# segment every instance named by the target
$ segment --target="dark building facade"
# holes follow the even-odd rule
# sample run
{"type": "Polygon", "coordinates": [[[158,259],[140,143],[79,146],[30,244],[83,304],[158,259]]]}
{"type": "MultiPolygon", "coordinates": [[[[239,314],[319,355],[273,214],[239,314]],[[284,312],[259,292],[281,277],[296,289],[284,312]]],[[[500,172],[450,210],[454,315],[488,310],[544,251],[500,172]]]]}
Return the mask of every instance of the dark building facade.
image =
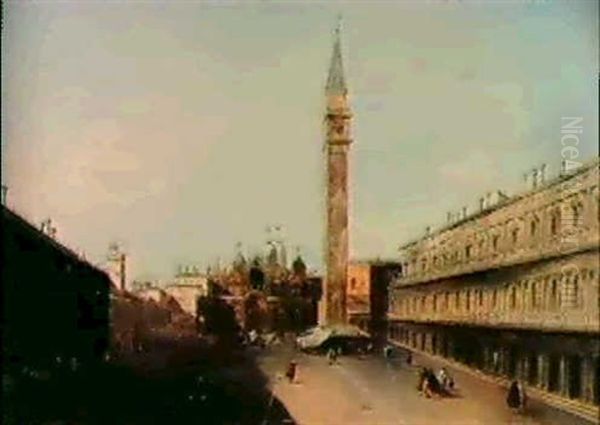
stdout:
{"type": "Polygon", "coordinates": [[[109,345],[109,312],[111,281],[105,273],[79,258],[76,254],[36,228],[6,207],[2,205],[2,308],[3,319],[2,334],[3,362],[8,369],[25,365],[45,367],[57,358],[76,358],[81,362],[100,362],[109,345]]]}

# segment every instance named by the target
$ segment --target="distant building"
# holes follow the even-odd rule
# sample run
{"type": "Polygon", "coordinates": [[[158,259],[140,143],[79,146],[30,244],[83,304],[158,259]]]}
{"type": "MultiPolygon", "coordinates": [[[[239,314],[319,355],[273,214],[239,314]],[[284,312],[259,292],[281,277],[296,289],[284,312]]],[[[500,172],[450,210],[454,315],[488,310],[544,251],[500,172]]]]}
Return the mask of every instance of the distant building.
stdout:
{"type": "Polygon", "coordinates": [[[388,293],[390,285],[401,274],[401,265],[395,261],[375,259],[371,260],[351,261],[348,266],[346,292],[346,300],[347,316],[350,323],[358,325],[366,331],[380,336],[385,332],[388,304],[388,293]]]}
{"type": "Polygon", "coordinates": [[[185,312],[196,317],[197,299],[208,295],[209,287],[208,279],[206,275],[199,272],[197,268],[188,267],[179,271],[171,282],[167,283],[163,288],[166,293],[174,298],[185,312]]]}
{"type": "Polygon", "coordinates": [[[359,262],[351,261],[348,266],[347,277],[348,281],[346,287],[346,300],[347,316],[351,321],[353,316],[362,315],[368,316],[370,309],[371,264],[367,262],[359,262]]]}

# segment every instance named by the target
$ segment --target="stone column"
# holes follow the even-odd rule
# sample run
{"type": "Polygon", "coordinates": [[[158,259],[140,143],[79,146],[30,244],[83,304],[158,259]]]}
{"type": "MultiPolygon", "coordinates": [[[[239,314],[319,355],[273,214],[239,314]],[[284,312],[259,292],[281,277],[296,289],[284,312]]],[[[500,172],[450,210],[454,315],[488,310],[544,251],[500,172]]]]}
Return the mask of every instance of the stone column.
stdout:
{"type": "Polygon", "coordinates": [[[581,397],[584,401],[589,402],[593,402],[593,382],[595,378],[593,375],[594,373],[590,356],[585,355],[582,357],[581,378],[581,397]]]}
{"type": "Polygon", "coordinates": [[[564,355],[561,355],[559,365],[559,393],[561,396],[568,397],[568,371],[566,359],[564,355]]]}
{"type": "Polygon", "coordinates": [[[548,357],[544,354],[538,354],[538,386],[542,389],[548,391],[548,357]]]}
{"type": "Polygon", "coordinates": [[[447,357],[451,359],[454,359],[454,342],[452,338],[450,337],[448,337],[447,347],[448,347],[447,357]]]}
{"type": "Polygon", "coordinates": [[[521,355],[520,353],[515,351],[514,353],[515,357],[515,378],[519,380],[522,380],[522,374],[523,364],[522,360],[521,355]]]}
{"type": "Polygon", "coordinates": [[[597,357],[589,357],[590,362],[589,364],[590,368],[589,371],[588,376],[590,383],[590,389],[589,398],[591,403],[596,403],[598,395],[595,391],[598,391],[598,383],[597,381],[598,377],[596,374],[596,365],[598,364],[599,358],[597,357]]]}
{"type": "Polygon", "coordinates": [[[521,372],[520,376],[523,381],[524,382],[528,382],[529,373],[529,369],[530,365],[529,358],[527,355],[523,355],[521,359],[521,372]]]}
{"type": "Polygon", "coordinates": [[[487,372],[493,370],[492,366],[491,351],[489,346],[485,345],[483,347],[483,370],[487,372]]]}
{"type": "Polygon", "coordinates": [[[500,375],[505,375],[506,367],[506,351],[504,347],[499,347],[498,350],[498,368],[497,373],[500,375]]]}

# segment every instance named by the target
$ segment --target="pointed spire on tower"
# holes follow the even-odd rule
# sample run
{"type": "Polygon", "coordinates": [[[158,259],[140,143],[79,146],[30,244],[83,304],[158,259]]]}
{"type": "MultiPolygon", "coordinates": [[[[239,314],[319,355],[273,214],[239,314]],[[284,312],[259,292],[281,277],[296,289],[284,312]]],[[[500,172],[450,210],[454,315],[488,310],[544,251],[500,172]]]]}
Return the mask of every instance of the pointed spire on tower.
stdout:
{"type": "Polygon", "coordinates": [[[340,36],[341,30],[341,14],[338,17],[338,23],[336,28],[334,37],[335,37],[331,62],[330,65],[328,77],[325,90],[327,95],[343,95],[347,94],[347,89],[344,76],[341,46],[340,36]]]}

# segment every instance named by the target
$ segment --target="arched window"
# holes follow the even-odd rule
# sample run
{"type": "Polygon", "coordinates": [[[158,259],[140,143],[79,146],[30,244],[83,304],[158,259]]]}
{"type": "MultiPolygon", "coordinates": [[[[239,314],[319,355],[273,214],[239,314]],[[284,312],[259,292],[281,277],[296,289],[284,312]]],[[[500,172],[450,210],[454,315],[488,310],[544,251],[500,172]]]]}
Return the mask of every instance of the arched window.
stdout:
{"type": "Polygon", "coordinates": [[[533,309],[536,309],[537,307],[537,287],[536,282],[533,282],[531,286],[531,305],[533,309]]]}
{"type": "Polygon", "coordinates": [[[536,217],[535,217],[531,220],[530,225],[530,234],[533,238],[534,237],[536,236],[539,223],[539,219],[536,217]]]}
{"type": "Polygon", "coordinates": [[[499,237],[498,235],[494,235],[492,238],[492,246],[494,251],[497,251],[499,243],[499,237]]]}
{"type": "Polygon", "coordinates": [[[551,287],[550,302],[551,308],[557,308],[559,303],[558,294],[558,283],[556,279],[551,280],[551,287]]]}
{"type": "Polygon", "coordinates": [[[518,242],[519,230],[518,228],[514,228],[511,233],[512,237],[512,243],[515,244],[518,242]]]}
{"type": "Polygon", "coordinates": [[[557,235],[559,231],[560,219],[560,210],[558,209],[554,209],[551,214],[550,229],[551,235],[557,235]]]}
{"type": "Polygon", "coordinates": [[[460,295],[458,291],[456,292],[455,293],[455,308],[458,309],[460,308],[460,295]]]}
{"type": "Polygon", "coordinates": [[[466,292],[466,308],[467,312],[470,311],[470,303],[471,293],[468,289],[466,292]]]}
{"type": "Polygon", "coordinates": [[[356,280],[355,278],[351,278],[351,289],[355,289],[356,287],[356,280]]]}
{"type": "Polygon", "coordinates": [[[578,307],[579,305],[579,294],[580,290],[579,285],[579,278],[580,277],[576,276],[572,278],[570,287],[571,285],[570,303],[571,307],[578,307]]]}
{"type": "Polygon", "coordinates": [[[581,218],[583,206],[580,202],[579,202],[571,204],[571,209],[573,223],[573,226],[579,226],[581,223],[581,218]]]}
{"type": "Polygon", "coordinates": [[[512,286],[510,292],[510,307],[514,309],[516,307],[516,303],[517,293],[516,287],[512,286]]]}
{"type": "Polygon", "coordinates": [[[492,293],[492,307],[496,307],[497,303],[497,289],[494,289],[492,293]]]}
{"type": "Polygon", "coordinates": [[[466,259],[469,259],[471,256],[472,247],[469,243],[465,248],[465,255],[466,259]]]}

